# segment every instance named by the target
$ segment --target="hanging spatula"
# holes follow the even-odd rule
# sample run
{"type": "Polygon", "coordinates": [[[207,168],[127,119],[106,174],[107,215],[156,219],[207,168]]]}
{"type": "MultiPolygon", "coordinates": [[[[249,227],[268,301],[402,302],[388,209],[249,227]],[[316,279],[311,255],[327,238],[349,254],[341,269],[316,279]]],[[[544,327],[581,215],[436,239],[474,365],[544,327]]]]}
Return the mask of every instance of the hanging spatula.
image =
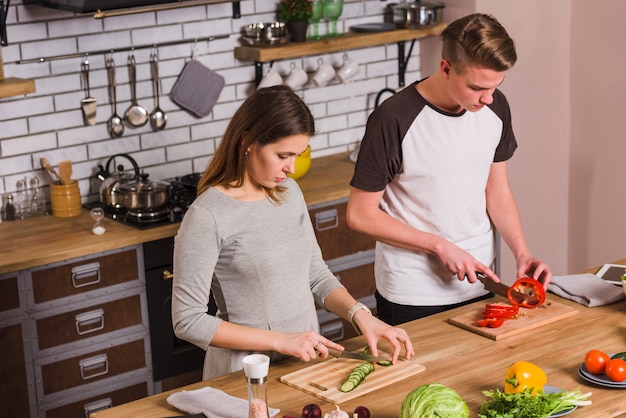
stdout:
{"type": "Polygon", "coordinates": [[[86,93],[86,97],[81,100],[81,106],[85,125],[95,125],[96,121],[96,114],[97,104],[96,99],[90,96],[89,75],[89,62],[86,58],[81,65],[83,81],[84,88],[86,93]]]}

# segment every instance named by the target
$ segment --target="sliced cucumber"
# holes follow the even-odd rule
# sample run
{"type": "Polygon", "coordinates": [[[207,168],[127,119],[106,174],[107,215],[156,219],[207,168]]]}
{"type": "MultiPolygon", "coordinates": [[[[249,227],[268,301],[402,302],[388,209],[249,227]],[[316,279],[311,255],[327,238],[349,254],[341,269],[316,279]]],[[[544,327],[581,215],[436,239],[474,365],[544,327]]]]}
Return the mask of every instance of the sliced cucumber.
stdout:
{"type": "Polygon", "coordinates": [[[370,373],[375,369],[374,365],[368,362],[359,365],[354,368],[344,383],[341,384],[340,389],[341,392],[349,392],[353,390],[362,383],[366,376],[370,373]]]}
{"type": "Polygon", "coordinates": [[[378,365],[386,367],[392,365],[392,362],[389,360],[381,360],[377,362],[378,365]]]}

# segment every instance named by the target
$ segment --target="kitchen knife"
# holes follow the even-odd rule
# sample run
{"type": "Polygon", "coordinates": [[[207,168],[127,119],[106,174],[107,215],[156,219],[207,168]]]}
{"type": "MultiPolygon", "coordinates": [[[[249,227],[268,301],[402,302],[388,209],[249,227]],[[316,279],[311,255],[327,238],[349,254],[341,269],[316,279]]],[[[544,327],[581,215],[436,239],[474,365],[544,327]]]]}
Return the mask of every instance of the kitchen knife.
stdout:
{"type": "Polygon", "coordinates": [[[358,353],[346,351],[341,351],[328,347],[327,348],[329,352],[333,357],[339,358],[343,358],[356,359],[370,362],[387,361],[391,361],[391,359],[383,358],[384,357],[379,357],[364,353],[358,353]]]}
{"type": "MultiPolygon", "coordinates": [[[[476,272],[477,277],[483,284],[485,289],[497,295],[503,296],[508,299],[510,287],[501,282],[496,282],[481,272],[476,272]]],[[[522,301],[527,299],[527,295],[521,292],[513,290],[511,293],[511,297],[515,300],[522,301]]],[[[545,309],[547,307],[543,304],[537,307],[545,309]]]]}

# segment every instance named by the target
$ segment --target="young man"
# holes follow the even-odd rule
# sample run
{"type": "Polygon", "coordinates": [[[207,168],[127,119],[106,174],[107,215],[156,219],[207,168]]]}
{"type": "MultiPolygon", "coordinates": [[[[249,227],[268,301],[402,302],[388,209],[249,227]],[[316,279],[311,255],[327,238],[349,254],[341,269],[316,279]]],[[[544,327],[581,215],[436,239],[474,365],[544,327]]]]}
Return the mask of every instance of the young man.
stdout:
{"type": "Polygon", "coordinates": [[[352,229],[372,235],[377,239],[375,267],[379,318],[390,324],[397,324],[449,309],[490,296],[477,279],[476,272],[481,272],[496,281],[500,280],[490,268],[495,258],[494,225],[516,258],[518,277],[527,276],[539,279],[546,288],[552,275],[546,264],[533,257],[526,243],[517,208],[508,183],[507,164],[517,146],[512,127],[509,105],[503,93],[497,89],[517,59],[513,40],[494,17],[482,14],[473,14],[454,21],[442,33],[442,58],[437,72],[401,91],[381,104],[369,118],[356,165],[347,211],[347,223],[352,229]]]}

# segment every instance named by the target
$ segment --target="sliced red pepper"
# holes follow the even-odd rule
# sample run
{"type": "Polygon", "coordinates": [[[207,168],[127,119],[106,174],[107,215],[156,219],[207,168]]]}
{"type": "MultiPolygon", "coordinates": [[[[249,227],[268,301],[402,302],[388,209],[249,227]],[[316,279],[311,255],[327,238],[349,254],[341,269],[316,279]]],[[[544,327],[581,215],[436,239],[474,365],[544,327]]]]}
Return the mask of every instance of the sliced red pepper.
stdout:
{"type": "Polygon", "coordinates": [[[487,310],[487,309],[483,311],[481,315],[483,319],[498,318],[509,319],[514,317],[517,313],[513,311],[495,310],[487,310]]]}
{"type": "Polygon", "coordinates": [[[501,326],[504,322],[504,318],[492,318],[490,319],[481,319],[476,321],[476,324],[481,327],[497,328],[501,326]]]}
{"type": "Polygon", "coordinates": [[[495,310],[512,311],[516,313],[518,313],[519,309],[517,306],[509,304],[503,303],[498,303],[487,303],[486,305],[486,309],[489,310],[495,310]]]}
{"type": "Polygon", "coordinates": [[[514,305],[527,308],[534,308],[543,304],[546,298],[546,292],[541,283],[535,279],[526,277],[517,280],[510,288],[508,292],[508,300],[514,305]]]}

